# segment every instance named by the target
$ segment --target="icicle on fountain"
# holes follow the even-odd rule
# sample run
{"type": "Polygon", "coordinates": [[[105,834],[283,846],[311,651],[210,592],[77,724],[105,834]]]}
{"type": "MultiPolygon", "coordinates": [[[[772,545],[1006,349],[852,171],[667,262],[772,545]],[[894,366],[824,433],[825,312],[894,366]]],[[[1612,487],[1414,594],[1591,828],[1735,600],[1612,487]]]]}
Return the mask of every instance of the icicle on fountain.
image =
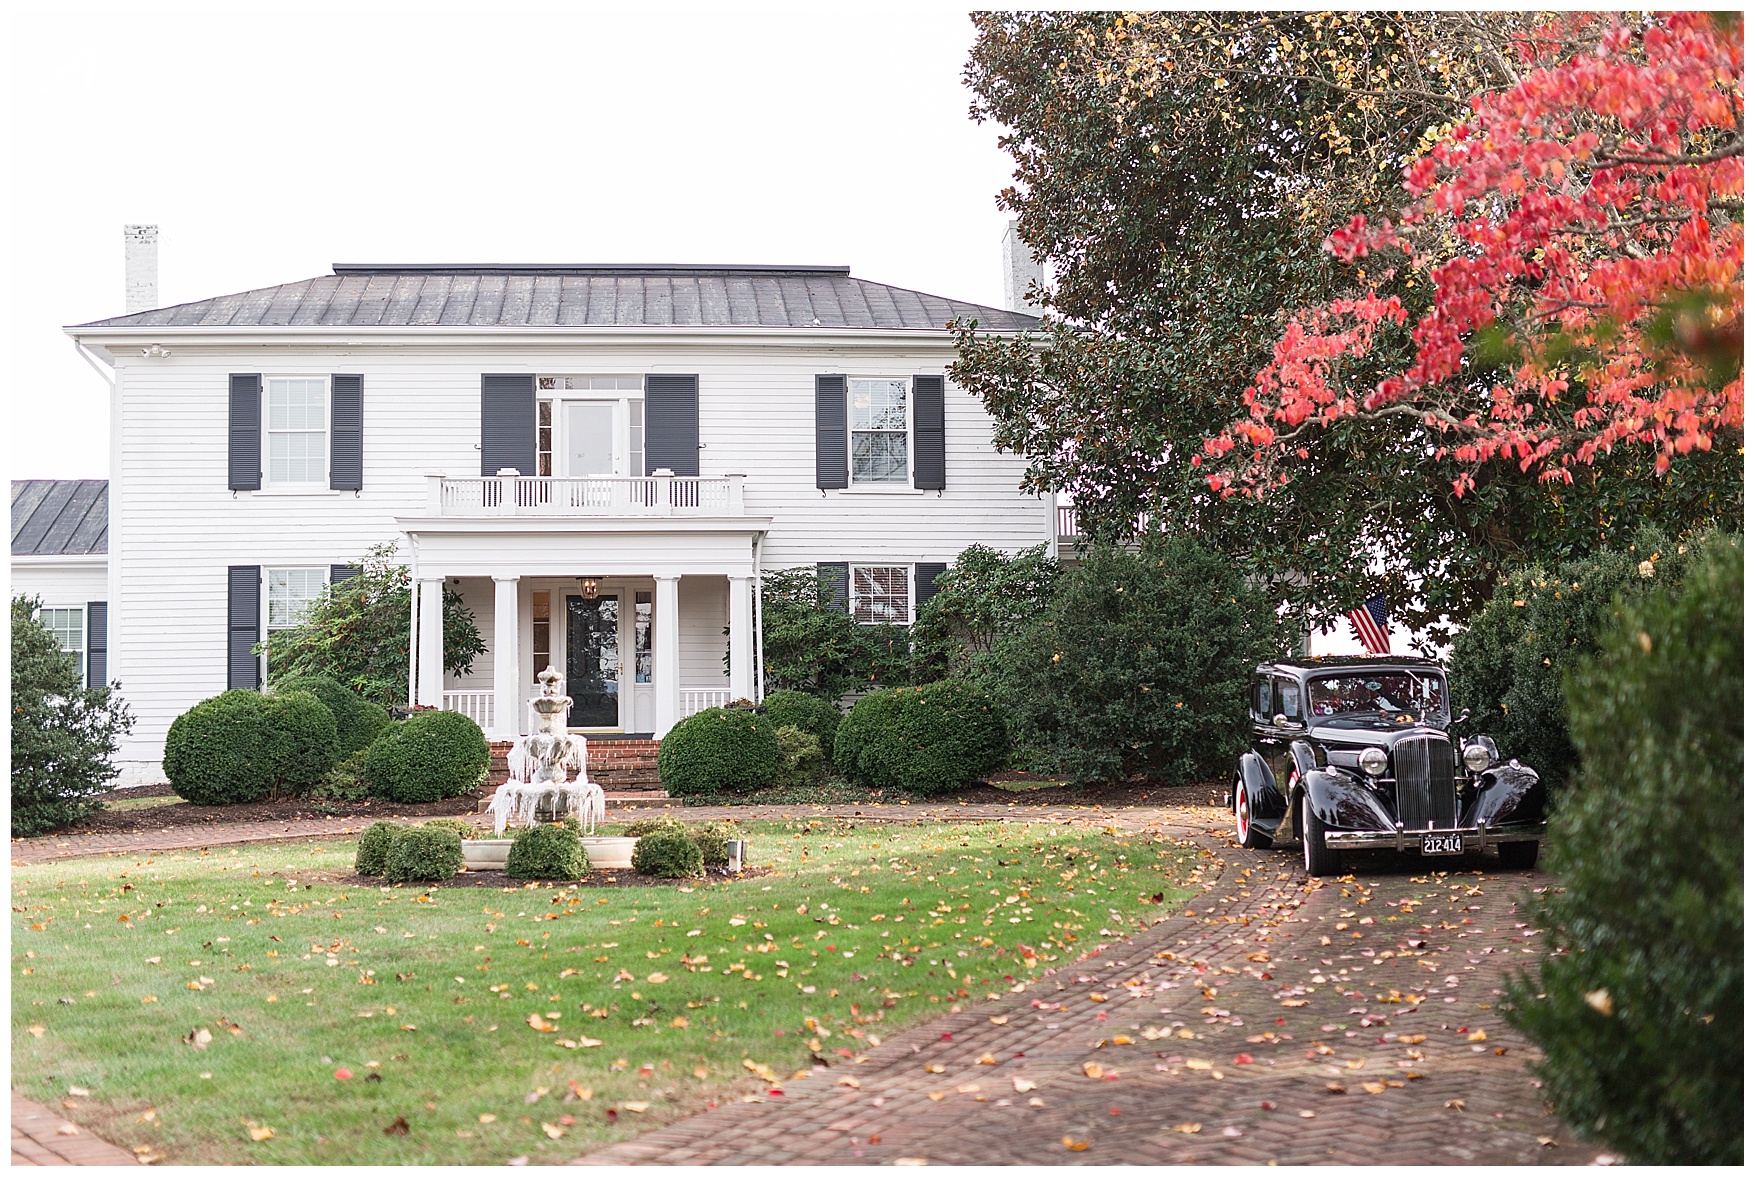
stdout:
{"type": "Polygon", "coordinates": [[[534,731],[514,743],[508,754],[509,780],[497,788],[489,808],[494,818],[494,838],[501,837],[508,825],[535,826],[544,807],[553,821],[568,813],[578,819],[588,835],[605,816],[604,791],[586,777],[587,745],[584,737],[567,733],[566,718],[573,699],[561,693],[562,675],[551,666],[537,675],[541,690],[530,706],[535,714],[534,731]]]}

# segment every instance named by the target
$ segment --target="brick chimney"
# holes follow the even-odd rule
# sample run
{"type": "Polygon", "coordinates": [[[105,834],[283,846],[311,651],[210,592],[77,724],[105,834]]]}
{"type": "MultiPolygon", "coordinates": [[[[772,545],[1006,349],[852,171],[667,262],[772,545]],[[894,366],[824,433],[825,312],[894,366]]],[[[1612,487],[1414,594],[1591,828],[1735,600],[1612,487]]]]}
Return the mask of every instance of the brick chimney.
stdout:
{"type": "Polygon", "coordinates": [[[1040,306],[1026,296],[1032,282],[1039,288],[1045,286],[1045,274],[1043,265],[1033,257],[1029,248],[1019,236],[1017,219],[1010,219],[1002,239],[1002,256],[1005,302],[1005,309],[1020,313],[1041,314],[1040,306]]]}
{"type": "Polygon", "coordinates": [[[125,313],[130,314],[158,307],[158,225],[133,224],[124,226],[125,264],[125,313]]]}

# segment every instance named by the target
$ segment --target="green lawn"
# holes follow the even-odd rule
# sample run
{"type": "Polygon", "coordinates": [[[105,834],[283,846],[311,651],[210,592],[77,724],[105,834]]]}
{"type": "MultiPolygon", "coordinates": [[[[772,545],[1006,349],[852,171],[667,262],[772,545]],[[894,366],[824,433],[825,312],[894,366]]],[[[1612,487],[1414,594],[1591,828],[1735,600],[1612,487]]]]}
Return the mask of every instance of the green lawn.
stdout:
{"type": "Polygon", "coordinates": [[[177,1163],[500,1163],[517,1156],[557,1161],[725,1100],[772,1098],[819,1056],[850,1055],[910,1024],[1008,990],[1041,969],[1167,910],[1185,894],[1186,853],[1154,839],[1040,825],[871,825],[745,823],[754,862],[783,873],[728,882],[597,888],[349,887],[333,880],[351,874],[352,843],[300,844],[30,866],[13,870],[13,1085],[112,1138],[177,1163]]]}

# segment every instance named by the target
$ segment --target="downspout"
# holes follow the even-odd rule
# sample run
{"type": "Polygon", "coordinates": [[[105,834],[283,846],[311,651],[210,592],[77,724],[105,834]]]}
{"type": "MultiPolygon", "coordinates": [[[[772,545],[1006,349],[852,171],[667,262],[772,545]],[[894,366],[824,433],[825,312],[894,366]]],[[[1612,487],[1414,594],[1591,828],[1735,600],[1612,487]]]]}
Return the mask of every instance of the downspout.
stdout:
{"type": "Polygon", "coordinates": [[[755,701],[759,704],[764,700],[765,692],[762,595],[762,564],[761,557],[764,534],[758,533],[754,542],[755,600],[755,620],[754,649],[756,662],[755,671],[755,701]]]}

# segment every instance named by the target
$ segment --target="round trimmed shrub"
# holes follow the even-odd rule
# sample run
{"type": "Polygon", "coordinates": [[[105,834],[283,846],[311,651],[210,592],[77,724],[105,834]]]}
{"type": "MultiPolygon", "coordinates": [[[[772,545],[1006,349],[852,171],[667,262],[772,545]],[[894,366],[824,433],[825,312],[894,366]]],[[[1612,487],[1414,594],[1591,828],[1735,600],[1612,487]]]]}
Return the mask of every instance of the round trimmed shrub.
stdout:
{"type": "Polygon", "coordinates": [[[353,801],[364,800],[369,794],[363,775],[367,750],[362,748],[342,758],[310,791],[310,796],[316,799],[353,801]]]}
{"type": "Polygon", "coordinates": [[[491,753],[479,727],[466,716],[448,710],[418,711],[407,719],[391,725],[370,745],[364,772],[372,796],[402,803],[424,803],[463,795],[484,781],[491,753]]]}
{"type": "Polygon", "coordinates": [[[687,834],[700,850],[703,867],[724,867],[730,864],[726,841],[740,838],[741,834],[735,824],[727,819],[688,827],[687,834]]]}
{"type": "Polygon", "coordinates": [[[859,700],[840,727],[834,747],[835,766],[853,782],[876,787],[898,786],[923,795],[950,792],[1003,765],[1009,748],[1006,727],[990,698],[964,681],[952,680],[922,686],[874,692],[859,700]]]}
{"type": "Polygon", "coordinates": [[[175,720],[167,733],[163,765],[175,793],[195,804],[233,804],[261,800],[272,795],[306,791],[317,785],[339,759],[333,717],[311,693],[299,692],[282,697],[269,697],[240,688],[200,702],[175,720]]]}
{"type": "Polygon", "coordinates": [[[619,836],[626,837],[639,838],[651,833],[661,831],[681,831],[686,829],[685,824],[679,819],[669,814],[661,814],[652,817],[644,818],[629,823],[624,826],[619,836]]]}
{"type": "Polygon", "coordinates": [[[386,860],[391,843],[400,832],[402,827],[390,821],[379,821],[374,823],[361,835],[356,854],[356,872],[363,876],[382,876],[385,872],[386,860]]]}
{"type": "Polygon", "coordinates": [[[721,793],[747,793],[771,782],[779,770],[779,754],[774,725],[767,716],[744,709],[709,708],[685,719],[666,734],[661,743],[658,763],[661,782],[672,795],[681,796],[721,793]]]}
{"type": "Polygon", "coordinates": [[[657,831],[641,837],[637,843],[632,858],[632,866],[637,873],[662,878],[683,878],[701,875],[704,869],[702,849],[686,831],[657,831]]]}
{"type": "Polygon", "coordinates": [[[589,870],[585,852],[576,829],[571,830],[560,824],[543,824],[524,829],[515,836],[505,865],[508,877],[522,879],[576,880],[584,877],[589,870]]]}
{"type": "Polygon", "coordinates": [[[453,877],[463,865],[462,840],[455,829],[428,825],[401,828],[389,843],[384,865],[384,877],[391,882],[437,882],[453,877]]]}
{"type": "Polygon", "coordinates": [[[466,841],[476,839],[480,831],[473,824],[460,818],[448,817],[442,817],[423,822],[423,828],[443,829],[455,831],[461,840],[466,841]]]}
{"type": "Polygon", "coordinates": [[[273,791],[279,794],[305,793],[319,785],[340,759],[335,720],[328,708],[311,692],[301,691],[265,698],[265,716],[275,751],[275,776],[273,791]]]}
{"type": "Polygon", "coordinates": [[[836,732],[843,718],[843,713],[834,703],[817,696],[794,690],[781,690],[770,694],[764,699],[763,710],[777,729],[789,725],[816,737],[820,750],[832,749],[836,732]]]}
{"type": "Polygon", "coordinates": [[[336,723],[339,752],[343,758],[368,747],[391,720],[383,707],[370,703],[336,679],[327,675],[309,674],[278,680],[271,684],[271,691],[279,697],[303,690],[312,693],[329,710],[336,723]]]}

